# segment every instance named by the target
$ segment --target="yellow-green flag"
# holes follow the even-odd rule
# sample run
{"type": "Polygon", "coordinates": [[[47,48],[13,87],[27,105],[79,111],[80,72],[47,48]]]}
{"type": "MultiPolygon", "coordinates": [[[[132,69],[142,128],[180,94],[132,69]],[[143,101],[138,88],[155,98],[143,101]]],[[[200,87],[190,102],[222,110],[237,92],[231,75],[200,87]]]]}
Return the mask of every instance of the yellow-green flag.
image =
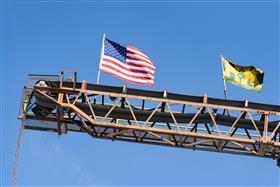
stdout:
{"type": "Polygon", "coordinates": [[[252,90],[259,91],[262,89],[263,84],[264,72],[261,70],[253,66],[241,66],[233,63],[221,56],[221,60],[223,64],[223,76],[224,80],[233,84],[239,86],[243,88],[252,90]]]}

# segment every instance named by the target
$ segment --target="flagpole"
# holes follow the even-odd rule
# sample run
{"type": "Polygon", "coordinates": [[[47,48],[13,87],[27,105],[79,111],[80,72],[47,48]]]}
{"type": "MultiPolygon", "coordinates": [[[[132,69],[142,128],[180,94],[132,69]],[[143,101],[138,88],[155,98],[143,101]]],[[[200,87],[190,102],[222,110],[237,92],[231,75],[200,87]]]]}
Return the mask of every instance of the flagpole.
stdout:
{"type": "MultiPolygon", "coordinates": [[[[225,99],[229,98],[227,96],[227,89],[226,82],[224,76],[224,63],[222,59],[223,59],[223,57],[221,54],[220,56],[222,67],[222,77],[223,75],[222,79],[223,77],[224,87],[224,95],[225,99]]],[[[223,110],[223,116],[226,112],[228,116],[229,115],[229,111],[226,109],[223,110]]]]}
{"type": "Polygon", "coordinates": [[[104,51],[104,46],[105,36],[105,32],[103,35],[102,45],[100,57],[99,68],[98,69],[97,80],[96,84],[99,84],[100,78],[100,68],[103,57],[104,51]]]}
{"type": "Polygon", "coordinates": [[[221,54],[220,56],[222,67],[222,71],[223,75],[221,76],[223,76],[224,90],[224,96],[226,100],[227,98],[227,89],[226,82],[224,78],[224,64],[222,59],[223,57],[221,54]]]}

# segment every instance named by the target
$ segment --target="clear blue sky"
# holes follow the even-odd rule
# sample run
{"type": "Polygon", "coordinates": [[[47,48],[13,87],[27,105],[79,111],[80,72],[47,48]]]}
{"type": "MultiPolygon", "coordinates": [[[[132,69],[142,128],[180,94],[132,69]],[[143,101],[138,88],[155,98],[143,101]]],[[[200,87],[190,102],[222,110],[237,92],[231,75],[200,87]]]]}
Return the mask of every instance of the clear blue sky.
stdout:
{"type": "MultiPolygon", "coordinates": [[[[5,1],[1,2],[1,26],[2,38],[1,73],[2,81],[1,88],[2,104],[1,121],[1,165],[2,185],[11,185],[11,172],[16,140],[19,130],[20,122],[17,118],[22,89],[28,73],[58,74],[61,69],[77,69],[79,80],[96,81],[98,64],[103,33],[107,34],[108,38],[123,44],[127,44],[140,48],[154,61],[157,69],[154,87],[140,86],[129,84],[130,87],[137,87],[145,89],[162,90],[195,95],[207,94],[213,97],[223,97],[223,85],[219,58],[220,54],[241,65],[255,65],[265,72],[264,86],[261,93],[246,90],[232,85],[228,85],[230,99],[248,99],[252,101],[280,104],[279,97],[280,74],[279,59],[279,3],[275,1],[251,1],[225,2],[221,1],[179,2],[132,2],[126,1],[118,2],[72,2],[62,1],[58,2],[46,1],[5,1]]],[[[134,185],[147,186],[279,186],[279,170],[273,160],[258,158],[153,146],[94,139],[85,134],[70,133],[59,137],[55,134],[25,130],[19,165],[17,185],[26,186],[130,186],[134,185]]],[[[109,75],[101,74],[101,84],[122,86],[123,82],[109,75]]]]}

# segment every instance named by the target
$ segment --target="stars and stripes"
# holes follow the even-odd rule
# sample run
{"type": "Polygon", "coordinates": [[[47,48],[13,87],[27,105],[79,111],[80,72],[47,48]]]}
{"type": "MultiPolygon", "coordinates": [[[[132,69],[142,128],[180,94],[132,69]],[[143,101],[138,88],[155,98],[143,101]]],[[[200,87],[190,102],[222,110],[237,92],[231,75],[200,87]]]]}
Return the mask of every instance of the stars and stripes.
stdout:
{"type": "Polygon", "coordinates": [[[100,68],[99,66],[100,71],[108,73],[113,75],[124,80],[134,83],[146,85],[150,85],[154,84],[154,77],[155,67],[153,64],[152,60],[148,58],[145,54],[138,49],[134,47],[130,46],[123,46],[106,38],[104,40],[104,48],[102,58],[100,64],[100,68]]]}

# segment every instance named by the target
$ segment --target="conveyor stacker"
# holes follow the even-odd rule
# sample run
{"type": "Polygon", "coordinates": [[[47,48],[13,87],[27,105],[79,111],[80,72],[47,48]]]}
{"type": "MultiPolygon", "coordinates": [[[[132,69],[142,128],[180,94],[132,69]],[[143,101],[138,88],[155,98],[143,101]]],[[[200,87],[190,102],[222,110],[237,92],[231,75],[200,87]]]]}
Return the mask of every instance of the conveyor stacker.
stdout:
{"type": "Polygon", "coordinates": [[[95,138],[123,141],[190,149],[210,151],[275,159],[277,160],[277,165],[280,166],[280,106],[276,105],[251,102],[247,100],[241,101],[213,98],[206,96],[195,96],[172,93],[165,91],[155,91],[102,85],[88,84],[84,81],[77,82],[77,72],[72,72],[73,76],[66,78],[71,72],[62,71],[60,76],[50,75],[29,75],[28,80],[23,90],[19,116],[25,129],[53,132],[61,135],[70,132],[79,132],[86,133],[95,138]]]}

